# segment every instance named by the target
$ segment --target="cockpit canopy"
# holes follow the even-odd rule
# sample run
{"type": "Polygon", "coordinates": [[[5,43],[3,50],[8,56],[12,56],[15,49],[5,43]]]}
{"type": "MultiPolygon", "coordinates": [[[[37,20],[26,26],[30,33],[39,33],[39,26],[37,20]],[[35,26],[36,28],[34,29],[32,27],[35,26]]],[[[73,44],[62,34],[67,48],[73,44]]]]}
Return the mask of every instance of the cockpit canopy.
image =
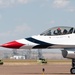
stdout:
{"type": "Polygon", "coordinates": [[[71,27],[61,26],[57,27],[56,27],[49,29],[39,35],[51,36],[50,35],[52,36],[53,35],[62,35],[75,33],[75,28],[71,27]]]}

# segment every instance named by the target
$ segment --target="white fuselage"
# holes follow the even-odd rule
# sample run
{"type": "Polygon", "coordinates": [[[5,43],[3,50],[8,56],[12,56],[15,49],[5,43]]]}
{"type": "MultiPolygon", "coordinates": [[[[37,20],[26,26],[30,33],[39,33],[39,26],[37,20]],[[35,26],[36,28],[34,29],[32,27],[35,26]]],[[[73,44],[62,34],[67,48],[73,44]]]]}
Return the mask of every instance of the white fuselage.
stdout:
{"type": "MultiPolygon", "coordinates": [[[[26,45],[23,46],[19,48],[26,49],[32,49],[33,47],[37,45],[41,45],[45,46],[46,44],[47,43],[52,45],[45,47],[48,48],[72,48],[70,47],[75,48],[75,33],[71,33],[73,34],[62,35],[52,36],[47,36],[41,35],[33,36],[30,38],[37,39],[33,41],[25,39],[16,40],[16,41],[21,43],[26,45]],[[40,41],[45,42],[45,44],[41,43],[39,43],[40,41]],[[34,41],[38,40],[38,42],[36,42],[34,41]]],[[[43,47],[39,47],[42,48],[43,50],[43,47]]],[[[36,48],[37,47],[35,47],[35,48],[36,48]]]]}

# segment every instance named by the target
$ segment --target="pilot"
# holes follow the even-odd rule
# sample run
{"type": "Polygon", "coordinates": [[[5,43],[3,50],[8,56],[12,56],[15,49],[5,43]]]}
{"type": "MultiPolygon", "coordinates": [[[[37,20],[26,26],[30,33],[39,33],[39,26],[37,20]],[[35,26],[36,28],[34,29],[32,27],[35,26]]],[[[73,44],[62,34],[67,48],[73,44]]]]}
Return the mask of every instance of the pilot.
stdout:
{"type": "Polygon", "coordinates": [[[57,35],[61,35],[61,29],[59,27],[57,30],[57,35]]]}

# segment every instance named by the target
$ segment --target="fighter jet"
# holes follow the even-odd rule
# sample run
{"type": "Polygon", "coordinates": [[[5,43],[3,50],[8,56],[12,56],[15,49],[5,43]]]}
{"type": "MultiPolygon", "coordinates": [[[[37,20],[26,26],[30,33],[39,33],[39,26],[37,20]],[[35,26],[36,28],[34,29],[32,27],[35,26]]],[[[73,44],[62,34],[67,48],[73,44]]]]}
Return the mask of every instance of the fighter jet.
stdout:
{"type": "Polygon", "coordinates": [[[56,26],[58,27],[54,27],[49,29],[38,35],[35,35],[30,37],[17,40],[12,41],[1,45],[1,47],[11,48],[16,49],[60,49],[62,52],[62,56],[65,58],[72,59],[72,68],[70,70],[71,74],[75,74],[75,28],[74,27],[60,26],[56,26]]]}

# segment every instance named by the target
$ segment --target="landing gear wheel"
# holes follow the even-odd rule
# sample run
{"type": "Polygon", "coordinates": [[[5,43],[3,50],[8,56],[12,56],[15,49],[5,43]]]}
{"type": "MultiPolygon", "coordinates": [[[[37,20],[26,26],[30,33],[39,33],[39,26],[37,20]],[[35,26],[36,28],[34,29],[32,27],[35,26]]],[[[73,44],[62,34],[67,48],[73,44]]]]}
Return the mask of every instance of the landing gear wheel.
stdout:
{"type": "Polygon", "coordinates": [[[71,68],[70,70],[71,74],[75,74],[75,68],[71,68]]]}

